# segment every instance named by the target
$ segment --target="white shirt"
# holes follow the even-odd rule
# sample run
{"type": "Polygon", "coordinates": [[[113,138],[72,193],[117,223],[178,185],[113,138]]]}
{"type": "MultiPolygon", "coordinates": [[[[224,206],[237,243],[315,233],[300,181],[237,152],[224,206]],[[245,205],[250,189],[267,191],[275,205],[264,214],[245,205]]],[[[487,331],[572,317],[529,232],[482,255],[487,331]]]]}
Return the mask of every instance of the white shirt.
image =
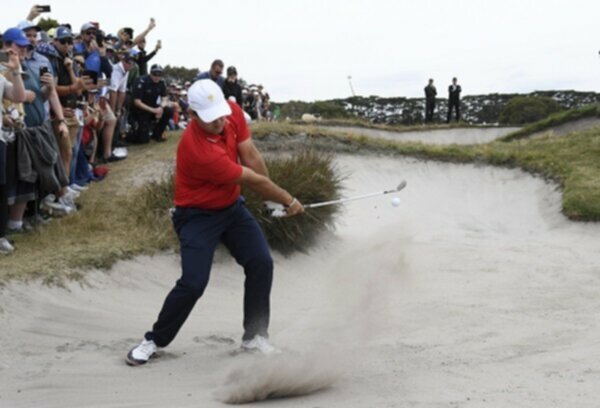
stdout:
{"type": "Polygon", "coordinates": [[[124,68],[122,62],[113,65],[113,69],[111,77],[110,85],[108,87],[110,91],[119,92],[125,93],[127,85],[129,71],[128,73],[124,68]]]}

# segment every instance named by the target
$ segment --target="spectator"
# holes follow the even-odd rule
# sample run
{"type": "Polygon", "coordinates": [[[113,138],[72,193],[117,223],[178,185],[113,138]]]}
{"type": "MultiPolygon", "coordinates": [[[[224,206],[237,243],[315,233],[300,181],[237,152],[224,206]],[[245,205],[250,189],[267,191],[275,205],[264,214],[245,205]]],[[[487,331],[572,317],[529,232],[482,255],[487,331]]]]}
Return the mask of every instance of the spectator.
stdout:
{"type": "Polygon", "coordinates": [[[236,103],[241,106],[243,105],[242,92],[242,88],[238,82],[237,71],[234,66],[227,67],[227,77],[222,88],[226,99],[228,99],[231,97],[235,98],[236,103]]]}
{"type": "MultiPolygon", "coordinates": [[[[8,193],[6,184],[7,168],[7,147],[10,140],[10,135],[0,130],[0,254],[8,254],[14,251],[13,246],[6,237],[8,222],[9,207],[8,206],[8,193]]],[[[8,50],[9,61],[0,63],[1,66],[4,70],[4,74],[0,76],[0,99],[7,100],[17,103],[24,102],[26,97],[24,85],[21,76],[22,70],[18,55],[14,51],[8,50]],[[10,76],[10,81],[6,80],[4,75],[10,76]]],[[[3,114],[3,121],[10,121],[9,117],[3,114]]],[[[3,41],[6,42],[7,38],[3,36],[3,41]]]]}
{"type": "Polygon", "coordinates": [[[103,134],[102,146],[103,146],[103,162],[110,162],[122,159],[112,153],[114,130],[117,121],[125,115],[124,110],[124,106],[127,94],[127,86],[129,74],[135,64],[134,56],[129,53],[121,54],[121,60],[117,63],[113,65],[113,69],[109,87],[109,106],[105,106],[105,115],[104,119],[107,123],[112,128],[111,132],[103,134]],[[114,115],[110,114],[114,111],[114,115]]]}
{"type": "MultiPolygon", "coordinates": [[[[19,28],[23,31],[31,46],[26,52],[24,63],[31,72],[40,80],[41,74],[44,69],[50,74],[54,76],[55,74],[48,58],[36,51],[38,34],[41,29],[31,21],[25,20],[19,24],[19,28]]],[[[50,93],[48,96],[48,102],[54,116],[54,130],[57,135],[59,145],[61,139],[68,139],[69,135],[69,131],[66,125],[61,104],[55,87],[51,87],[50,93]]],[[[48,107],[45,107],[46,112],[49,111],[48,107]]]]}
{"type": "Polygon", "coordinates": [[[426,106],[425,123],[429,123],[433,121],[436,99],[437,92],[435,86],[433,85],[434,81],[433,79],[429,79],[428,84],[424,89],[426,100],[426,106]]]}
{"type": "Polygon", "coordinates": [[[133,143],[147,143],[152,139],[158,142],[164,141],[163,134],[172,116],[173,111],[170,107],[166,106],[167,87],[163,79],[163,68],[157,64],[153,64],[150,70],[150,74],[139,78],[133,89],[133,101],[132,116],[133,128],[127,140],[133,143]]]}
{"type": "Polygon", "coordinates": [[[94,23],[89,22],[82,25],[80,34],[82,39],[79,44],[74,45],[73,50],[75,54],[83,55],[85,62],[85,69],[89,71],[94,71],[98,77],[102,72],[107,78],[111,77],[112,71],[112,67],[107,55],[103,35],[94,23]]]}
{"type": "Polygon", "coordinates": [[[222,90],[224,86],[224,78],[222,77],[222,73],[224,68],[224,64],[222,60],[218,59],[212,62],[210,70],[206,72],[199,74],[195,79],[195,81],[203,79],[211,79],[216,82],[222,90]]]}
{"type": "Polygon", "coordinates": [[[455,76],[452,80],[452,84],[448,87],[449,97],[448,108],[447,123],[450,123],[452,111],[455,110],[456,112],[456,122],[460,121],[460,94],[462,90],[460,85],[457,84],[457,79],[455,76]]]}
{"type": "Polygon", "coordinates": [[[73,60],[68,56],[72,54],[73,41],[73,36],[70,30],[64,26],[59,26],[56,31],[55,37],[52,44],[42,47],[38,47],[38,51],[45,54],[51,63],[57,79],[57,91],[63,111],[65,122],[69,130],[69,138],[64,139],[60,139],[59,143],[61,150],[61,155],[67,174],[72,174],[73,168],[72,158],[77,156],[77,152],[79,147],[78,143],[80,135],[80,125],[76,115],[77,102],[78,96],[82,91],[86,90],[88,78],[78,78],[76,75],[73,60]]]}
{"type": "Polygon", "coordinates": [[[243,106],[244,111],[250,116],[251,120],[257,120],[258,116],[257,114],[255,93],[252,91],[248,91],[244,90],[243,93],[247,93],[245,97],[242,99],[244,99],[243,106]]]}
{"type": "Polygon", "coordinates": [[[162,41],[158,40],[154,49],[151,53],[147,54],[145,49],[146,45],[146,37],[142,37],[138,43],[138,53],[135,60],[139,68],[140,76],[148,75],[148,61],[150,61],[162,47],[161,42],[162,41]]]}

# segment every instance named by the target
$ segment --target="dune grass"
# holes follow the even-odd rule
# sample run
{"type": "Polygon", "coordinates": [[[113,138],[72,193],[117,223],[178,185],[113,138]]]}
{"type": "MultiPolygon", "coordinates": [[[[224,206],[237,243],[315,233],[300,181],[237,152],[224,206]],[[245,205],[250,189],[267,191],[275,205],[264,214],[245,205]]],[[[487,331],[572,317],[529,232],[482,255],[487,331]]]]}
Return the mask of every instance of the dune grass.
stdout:
{"type": "Polygon", "coordinates": [[[562,124],[584,118],[600,116],[600,107],[594,103],[585,107],[558,112],[550,115],[546,118],[526,126],[519,130],[501,138],[502,141],[507,142],[525,138],[534,134],[562,124]]]}
{"type": "MultiPolygon", "coordinates": [[[[39,279],[49,283],[59,284],[65,279],[81,278],[89,268],[108,268],[118,260],[159,251],[176,249],[175,239],[164,207],[156,206],[157,201],[170,202],[170,186],[164,182],[173,164],[175,146],[178,140],[177,134],[172,134],[167,143],[130,148],[130,156],[126,161],[111,164],[109,176],[81,196],[82,210],[74,216],[53,220],[50,224],[31,233],[11,237],[16,241],[17,250],[13,255],[0,257],[0,284],[13,279],[25,280],[39,279]]],[[[284,123],[262,123],[251,126],[257,144],[262,152],[303,151],[308,147],[333,154],[340,152],[363,154],[373,153],[400,156],[406,155],[424,159],[464,163],[479,163],[509,167],[517,167],[557,182],[563,188],[563,212],[569,219],[585,221],[600,221],[600,132],[597,128],[563,137],[546,137],[494,142],[483,145],[461,146],[433,146],[420,143],[403,143],[342,134],[313,126],[301,126],[284,123]]]]}

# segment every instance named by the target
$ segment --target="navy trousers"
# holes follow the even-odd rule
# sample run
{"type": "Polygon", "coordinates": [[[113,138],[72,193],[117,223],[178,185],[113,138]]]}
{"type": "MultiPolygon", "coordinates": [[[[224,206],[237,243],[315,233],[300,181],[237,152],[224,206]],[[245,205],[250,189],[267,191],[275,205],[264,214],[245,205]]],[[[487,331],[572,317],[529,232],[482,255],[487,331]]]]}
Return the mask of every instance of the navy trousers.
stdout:
{"type": "Polygon", "coordinates": [[[165,347],[174,339],[208,284],[214,252],[220,241],[226,246],[239,265],[243,267],[245,276],[244,313],[243,325],[244,329],[243,341],[250,339],[257,335],[267,337],[270,313],[270,293],[272,284],[273,264],[269,248],[263,233],[255,219],[249,212],[240,197],[232,206],[220,211],[209,211],[191,208],[177,208],[173,215],[173,224],[179,238],[181,249],[182,275],[167,297],[152,330],[146,333],[145,338],[153,341],[160,347],[165,347]]]}

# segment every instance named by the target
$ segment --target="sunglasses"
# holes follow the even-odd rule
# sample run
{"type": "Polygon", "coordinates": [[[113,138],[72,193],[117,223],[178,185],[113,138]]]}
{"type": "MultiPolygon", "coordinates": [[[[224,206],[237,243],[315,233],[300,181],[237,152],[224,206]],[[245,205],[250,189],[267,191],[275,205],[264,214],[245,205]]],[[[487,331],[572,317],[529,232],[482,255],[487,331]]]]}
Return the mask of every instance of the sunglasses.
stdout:
{"type": "Polygon", "coordinates": [[[83,34],[88,35],[94,35],[97,33],[94,31],[87,31],[83,34]]]}
{"type": "Polygon", "coordinates": [[[154,71],[155,72],[151,72],[151,75],[158,77],[162,77],[163,75],[163,73],[162,72],[158,72],[154,71]]]}
{"type": "Polygon", "coordinates": [[[62,38],[64,39],[59,39],[59,41],[62,45],[66,45],[67,44],[72,45],[73,43],[73,39],[69,38],[62,38]]]}

